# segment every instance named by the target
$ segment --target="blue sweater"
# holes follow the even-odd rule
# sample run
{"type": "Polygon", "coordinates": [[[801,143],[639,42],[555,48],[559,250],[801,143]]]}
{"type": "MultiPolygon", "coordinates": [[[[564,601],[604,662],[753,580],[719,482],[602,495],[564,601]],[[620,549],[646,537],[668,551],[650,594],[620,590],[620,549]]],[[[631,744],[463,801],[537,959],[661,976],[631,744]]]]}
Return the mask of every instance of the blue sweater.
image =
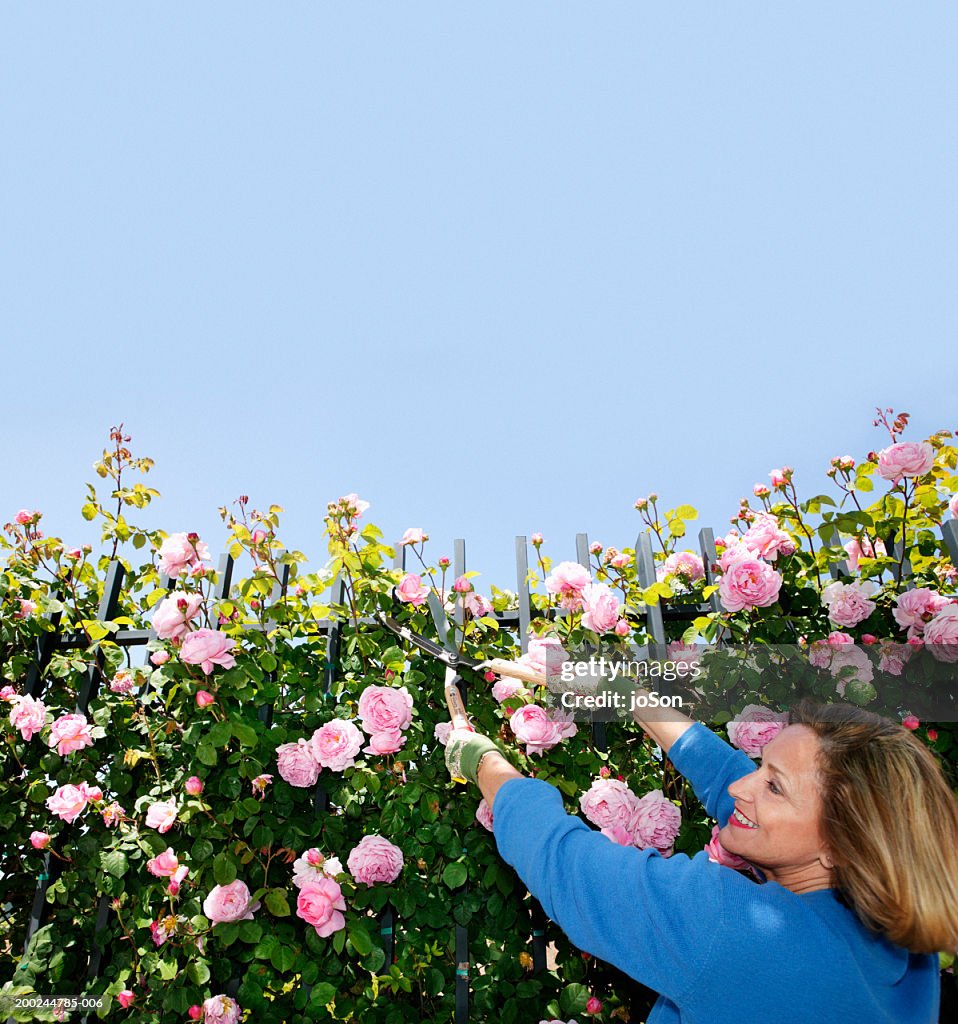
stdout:
{"type": "MultiPolygon", "coordinates": [[[[651,1024],[737,1024],[767,1019],[782,1024],[933,1024],[938,1020],[939,980],[937,956],[910,953],[868,930],[830,889],[797,895],[775,882],[757,884],[736,871],[711,862],[705,852],[664,858],[654,851],[619,846],[564,811],[560,791],[539,780],[524,778],[505,782],[494,800],[494,833],[500,853],[576,946],[614,965],[661,994],[647,1021],[651,1024]]],[[[669,758],[690,782],[710,815],[725,824],[734,806],[726,786],[756,767],[745,754],[730,747],[701,724],[695,724],[671,748],[669,758]]]]}

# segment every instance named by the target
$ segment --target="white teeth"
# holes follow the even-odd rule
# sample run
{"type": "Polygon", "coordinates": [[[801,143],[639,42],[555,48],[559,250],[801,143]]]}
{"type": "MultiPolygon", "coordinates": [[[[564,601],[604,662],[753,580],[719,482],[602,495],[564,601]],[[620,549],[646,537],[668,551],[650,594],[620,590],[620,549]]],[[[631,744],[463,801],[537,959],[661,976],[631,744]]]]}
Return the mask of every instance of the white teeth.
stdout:
{"type": "Polygon", "coordinates": [[[735,817],[736,821],[749,828],[756,829],[758,826],[745,817],[736,808],[733,812],[733,817],[735,817]]]}

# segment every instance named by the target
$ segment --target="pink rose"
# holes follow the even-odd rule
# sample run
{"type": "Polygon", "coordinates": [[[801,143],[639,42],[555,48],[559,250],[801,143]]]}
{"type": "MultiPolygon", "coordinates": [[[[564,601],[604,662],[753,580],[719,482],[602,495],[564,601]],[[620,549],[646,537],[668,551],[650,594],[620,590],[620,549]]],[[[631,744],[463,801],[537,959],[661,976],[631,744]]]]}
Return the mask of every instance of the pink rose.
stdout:
{"type": "Polygon", "coordinates": [[[21,525],[28,525],[32,523],[37,513],[24,509],[20,509],[15,516],[15,521],[21,525]]]}
{"type": "Polygon", "coordinates": [[[756,512],[748,530],[742,538],[742,543],[757,557],[761,557],[774,562],[779,554],[787,556],[795,551],[796,546],[789,534],[780,528],[778,519],[772,514],[765,512],[756,512]]]}
{"type": "Polygon", "coordinates": [[[466,576],[463,575],[456,578],[452,587],[453,591],[459,594],[465,594],[470,593],[473,589],[472,584],[466,576]]]}
{"type": "Polygon", "coordinates": [[[903,477],[922,476],[930,471],[934,463],[935,453],[931,444],[927,442],[899,442],[881,451],[878,460],[878,474],[884,479],[896,482],[903,477]]]}
{"type": "Polygon", "coordinates": [[[46,849],[49,845],[52,838],[50,834],[40,831],[32,831],[30,837],[31,844],[34,848],[39,850],[46,849]]]}
{"type": "Polygon", "coordinates": [[[759,756],[764,746],[784,729],[788,721],[787,714],[775,712],[759,705],[748,705],[726,725],[730,741],[735,746],[742,750],[751,757],[759,756]]]}
{"type": "Polygon", "coordinates": [[[891,641],[883,640],[880,644],[879,670],[890,675],[901,676],[904,666],[912,654],[913,648],[907,644],[902,644],[891,641]]]}
{"type": "Polygon", "coordinates": [[[252,903],[250,891],[244,882],[237,879],[227,885],[216,885],[203,902],[203,912],[213,925],[221,923],[231,923],[243,920],[252,920],[255,912],[260,908],[260,901],[252,903]]]}
{"type": "Polygon", "coordinates": [[[201,709],[215,703],[215,697],[209,691],[203,690],[199,690],[195,695],[195,703],[201,709]]]}
{"type": "Polygon", "coordinates": [[[829,620],[834,624],[848,628],[854,627],[868,618],[875,610],[876,604],[871,598],[879,589],[873,581],[856,581],[849,583],[835,581],[825,586],[821,596],[822,602],[828,609],[829,620]]]}
{"type": "Polygon", "coordinates": [[[557,712],[551,718],[546,710],[536,704],[528,704],[518,709],[510,720],[510,725],[518,741],[526,746],[526,755],[541,754],[555,746],[565,738],[576,734],[576,726],[571,723],[571,716],[562,716],[557,712]]]}
{"type": "Polygon", "coordinates": [[[7,685],[0,688],[0,700],[12,703],[16,703],[21,699],[20,696],[12,686],[7,685]]]}
{"type": "Polygon", "coordinates": [[[149,659],[152,664],[158,667],[169,661],[170,656],[167,651],[159,650],[161,651],[156,651],[151,654],[149,659]]]}
{"type": "Polygon", "coordinates": [[[409,528],[404,533],[399,546],[414,545],[420,544],[429,539],[428,535],[424,533],[423,528],[409,528]]]}
{"type": "Polygon", "coordinates": [[[885,557],[887,553],[884,543],[879,539],[874,545],[867,537],[853,538],[843,546],[848,555],[848,564],[850,569],[853,573],[858,570],[861,558],[885,557]]]}
{"type": "Polygon", "coordinates": [[[396,595],[400,601],[419,607],[426,601],[430,589],[424,585],[420,576],[413,573],[407,573],[401,579],[396,589],[396,595]]]}
{"type": "Polygon", "coordinates": [[[35,612],[37,606],[33,601],[26,599],[20,599],[20,607],[18,612],[15,617],[22,619],[29,617],[35,612]]]}
{"type": "Polygon", "coordinates": [[[465,608],[473,618],[480,618],[490,615],[494,610],[493,606],[490,601],[478,593],[473,592],[466,595],[463,599],[463,604],[465,608]]]}
{"type": "Polygon", "coordinates": [[[202,605],[202,595],[195,593],[173,593],[159,604],[153,616],[152,625],[159,638],[164,640],[182,638],[189,632],[191,621],[196,618],[202,605]]]}
{"type": "Polygon", "coordinates": [[[583,590],[592,582],[589,571],[578,563],[566,561],[558,564],[544,582],[548,593],[559,596],[559,605],[571,611],[578,611],[583,605],[583,590]]]}
{"type": "Polygon", "coordinates": [[[556,668],[560,662],[566,659],[567,655],[558,638],[550,636],[534,637],[529,640],[527,652],[518,659],[519,663],[527,666],[546,676],[550,660],[556,668]]]}
{"type": "Polygon", "coordinates": [[[943,609],[950,605],[949,599],[928,588],[918,588],[898,595],[893,613],[895,620],[903,629],[907,629],[909,637],[920,636],[924,633],[926,625],[943,609]]]}
{"type": "Polygon", "coordinates": [[[726,610],[732,612],[770,606],[777,600],[782,583],[782,578],[771,566],[753,557],[739,562],[731,566],[721,579],[719,593],[721,601],[726,610]]]}
{"type": "Polygon", "coordinates": [[[341,893],[341,888],[333,879],[326,877],[305,885],[300,890],[297,901],[297,916],[313,926],[320,937],[326,937],[345,927],[345,920],[342,912],[347,908],[341,893]]]}
{"type": "Polygon", "coordinates": [[[86,717],[82,714],[66,714],[53,722],[48,740],[48,744],[52,747],[56,747],[60,756],[65,756],[75,751],[84,749],[94,743],[86,717]]]}
{"type": "Polygon", "coordinates": [[[84,810],[87,804],[87,795],[85,790],[69,784],[59,787],[46,801],[46,806],[52,813],[68,823],[72,823],[84,810]]]}
{"type": "Polygon", "coordinates": [[[434,728],[434,737],[438,743],[444,747],[447,745],[452,726],[450,722],[438,722],[434,728]]]}
{"type": "Polygon", "coordinates": [[[180,865],[177,856],[172,848],[167,848],[167,850],[147,862],[147,870],[156,877],[173,877],[176,873],[180,865]]]}
{"type": "Polygon", "coordinates": [[[101,811],[103,821],[106,826],[112,828],[118,824],[125,814],[125,809],[115,801],[113,801],[101,811]]]}
{"type": "Polygon", "coordinates": [[[935,658],[941,662],[950,663],[958,662],[958,605],[952,604],[939,611],[926,627],[924,633],[924,642],[935,658]]]}
{"type": "Polygon", "coordinates": [[[125,989],[117,993],[116,999],[123,1009],[129,1008],[135,999],[135,993],[131,990],[125,989]]]}
{"type": "Polygon", "coordinates": [[[522,683],[517,680],[509,678],[502,678],[493,685],[491,691],[492,695],[497,702],[501,703],[508,699],[517,695],[525,695],[527,692],[522,683]]]}
{"type": "Polygon", "coordinates": [[[952,517],[954,518],[958,518],[958,493],[955,493],[950,500],[948,507],[952,517]]]}
{"type": "Polygon", "coordinates": [[[280,775],[288,784],[298,788],[309,788],[317,783],[320,767],[312,751],[311,745],[306,739],[300,738],[297,742],[284,744],[276,748],[278,771],[280,775]]]}
{"type": "Polygon", "coordinates": [[[614,631],[617,636],[624,637],[628,635],[631,629],[631,627],[627,619],[623,618],[617,621],[614,631]]]}
{"type": "Polygon", "coordinates": [[[593,996],[588,999],[585,1008],[585,1013],[589,1015],[597,1015],[601,1013],[603,1004],[599,999],[593,996]]]}
{"type": "Polygon", "coordinates": [[[293,884],[298,888],[317,882],[326,877],[333,878],[343,872],[343,867],[338,857],[327,857],[317,848],[310,848],[301,857],[297,858],[293,865],[293,884]]]}
{"type": "Polygon", "coordinates": [[[486,800],[483,798],[478,805],[475,816],[478,823],[488,831],[493,833],[493,813],[486,800]]]}
{"type": "Polygon", "coordinates": [[[635,845],[641,849],[652,847],[663,853],[670,853],[681,826],[681,812],[677,806],[665,798],[661,791],[653,790],[639,798],[638,806],[631,829],[635,837],[635,845]]]}
{"type": "Polygon", "coordinates": [[[347,868],[357,882],[370,886],[377,883],[392,884],[398,877],[403,867],[403,855],[401,849],[381,836],[372,834],[366,835],[352,851],[347,859],[347,868]]]}
{"type": "Polygon", "coordinates": [[[403,733],[398,730],[389,730],[371,734],[369,744],[363,748],[363,752],[375,755],[383,755],[395,753],[404,747],[405,739],[403,733]]]}
{"type": "Polygon", "coordinates": [[[17,698],[9,715],[9,720],[14,727],[20,731],[22,738],[26,741],[31,740],[34,734],[39,733],[44,726],[46,711],[45,705],[40,700],[36,700],[31,696],[25,695],[17,698]]]}
{"type": "Polygon", "coordinates": [[[619,618],[619,602],[614,592],[605,584],[588,584],[582,591],[582,597],[584,601],[584,610],[581,624],[587,629],[600,634],[613,630],[619,618]]]}
{"type": "Polygon", "coordinates": [[[216,995],[205,1000],[202,1006],[203,1020],[204,1024],[238,1024],[241,1016],[241,1008],[235,1000],[225,995],[216,995]]]}
{"type": "Polygon", "coordinates": [[[167,833],[176,821],[177,815],[177,808],[174,800],[154,802],[149,808],[146,819],[146,826],[157,829],[161,833],[167,833]]]}
{"type": "Polygon", "coordinates": [[[129,694],[137,683],[131,670],[125,668],[119,670],[110,682],[109,687],[111,692],[124,695],[129,694]]]}
{"type": "Polygon", "coordinates": [[[388,686],[368,685],[361,693],[358,703],[357,711],[364,730],[368,733],[386,732],[406,729],[412,722],[413,699],[405,686],[397,688],[388,686]]]}
{"type": "Polygon", "coordinates": [[[354,491],[340,498],[340,503],[345,507],[352,518],[359,518],[370,506],[369,502],[361,499],[354,491]]]}
{"type": "Polygon", "coordinates": [[[712,827],[711,840],[704,848],[710,861],[737,870],[749,869],[751,865],[744,859],[725,850],[719,839],[720,827],[716,825],[712,827]]]}
{"type": "Polygon", "coordinates": [[[187,664],[200,665],[204,673],[208,675],[214,671],[214,666],[218,665],[226,669],[232,668],[235,664],[235,657],[230,653],[235,646],[235,641],[224,633],[203,628],[190,633],[184,637],[180,651],[180,659],[187,664]]]}
{"type": "Polygon", "coordinates": [[[750,550],[736,533],[731,532],[724,538],[720,538],[715,544],[722,549],[718,560],[719,568],[726,574],[731,567],[741,562],[751,559],[753,556],[750,550]]]}
{"type": "Polygon", "coordinates": [[[612,825],[601,829],[599,832],[618,845],[629,847],[633,846],[635,842],[635,838],[628,828],[622,825],[612,825]]]}
{"type": "Polygon", "coordinates": [[[160,573],[172,577],[178,577],[185,569],[210,558],[209,550],[206,544],[200,541],[196,533],[174,533],[164,540],[159,550],[160,564],[160,573]]]}
{"type": "Polygon", "coordinates": [[[202,780],[196,776],[191,776],[186,781],[184,787],[187,794],[191,796],[198,796],[203,792],[204,784],[202,780]]]}
{"type": "Polygon", "coordinates": [[[333,771],[342,771],[355,764],[355,757],[360,751],[363,741],[363,735],[352,721],[335,719],[326,723],[314,732],[309,742],[311,752],[318,764],[333,771]]]}
{"type": "Polygon", "coordinates": [[[680,551],[669,555],[661,566],[659,571],[662,579],[671,576],[678,577],[688,583],[704,578],[704,564],[701,557],[689,551],[680,551]]]}
{"type": "Polygon", "coordinates": [[[590,788],[580,798],[580,808],[587,819],[601,829],[612,828],[618,826],[624,828],[631,834],[632,822],[638,810],[638,798],[624,782],[609,778],[595,779],[590,788]]]}
{"type": "Polygon", "coordinates": [[[97,802],[103,800],[103,795],[99,786],[90,786],[85,782],[81,782],[78,787],[86,802],[97,802]]]}
{"type": "Polygon", "coordinates": [[[920,726],[920,721],[915,715],[908,715],[903,718],[902,723],[903,727],[911,731],[917,730],[920,726]]]}

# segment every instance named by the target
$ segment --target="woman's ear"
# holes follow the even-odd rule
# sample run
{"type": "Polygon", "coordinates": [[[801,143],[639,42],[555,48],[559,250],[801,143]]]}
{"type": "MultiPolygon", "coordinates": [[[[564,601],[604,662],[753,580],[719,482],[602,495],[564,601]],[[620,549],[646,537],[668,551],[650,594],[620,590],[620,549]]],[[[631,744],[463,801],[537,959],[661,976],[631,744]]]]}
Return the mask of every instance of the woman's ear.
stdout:
{"type": "Polygon", "coordinates": [[[827,850],[822,850],[819,855],[819,861],[827,870],[833,870],[835,866],[834,861],[827,850]]]}

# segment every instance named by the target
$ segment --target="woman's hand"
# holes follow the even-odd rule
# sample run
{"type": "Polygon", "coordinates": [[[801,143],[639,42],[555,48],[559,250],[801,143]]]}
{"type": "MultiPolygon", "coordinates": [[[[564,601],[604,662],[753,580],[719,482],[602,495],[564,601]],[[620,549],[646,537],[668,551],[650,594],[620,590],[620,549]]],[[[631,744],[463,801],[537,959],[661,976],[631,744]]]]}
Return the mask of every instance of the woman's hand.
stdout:
{"type": "Polygon", "coordinates": [[[452,730],[446,748],[446,765],[454,781],[466,780],[478,784],[489,807],[493,807],[496,794],[501,785],[513,778],[521,778],[521,774],[514,768],[491,739],[475,732],[464,730],[452,730]]]}

